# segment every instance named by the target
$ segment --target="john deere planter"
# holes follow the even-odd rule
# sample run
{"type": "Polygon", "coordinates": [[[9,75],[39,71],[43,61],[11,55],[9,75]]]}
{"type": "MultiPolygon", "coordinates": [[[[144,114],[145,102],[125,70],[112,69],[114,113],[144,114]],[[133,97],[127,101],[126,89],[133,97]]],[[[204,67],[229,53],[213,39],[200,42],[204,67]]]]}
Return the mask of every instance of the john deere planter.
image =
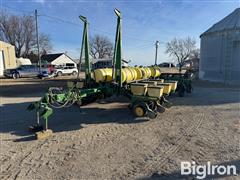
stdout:
{"type": "Polygon", "coordinates": [[[30,110],[36,110],[37,118],[37,124],[30,127],[30,130],[36,132],[36,138],[41,139],[49,136],[53,133],[48,127],[48,121],[50,116],[53,112],[53,108],[59,108],[68,107],[74,104],[81,106],[95,101],[96,99],[109,97],[115,94],[126,96],[129,100],[129,109],[138,117],[146,116],[150,118],[156,118],[159,112],[163,112],[172,105],[166,98],[180,89],[180,95],[182,95],[190,81],[180,77],[165,76],[161,76],[161,70],[158,66],[141,67],[123,67],[121,62],[122,58],[122,20],[120,11],[115,8],[115,13],[117,17],[117,25],[115,43],[113,62],[113,68],[107,68],[92,70],[90,65],[89,56],[88,22],[86,17],[80,16],[80,18],[84,24],[82,43],[81,56],[84,52],[85,66],[85,80],[76,79],[75,81],[67,83],[69,89],[57,88],[50,88],[43,98],[40,101],[30,104],[28,108],[30,110]],[[40,125],[40,119],[43,119],[45,123],[45,127],[40,125]]]}

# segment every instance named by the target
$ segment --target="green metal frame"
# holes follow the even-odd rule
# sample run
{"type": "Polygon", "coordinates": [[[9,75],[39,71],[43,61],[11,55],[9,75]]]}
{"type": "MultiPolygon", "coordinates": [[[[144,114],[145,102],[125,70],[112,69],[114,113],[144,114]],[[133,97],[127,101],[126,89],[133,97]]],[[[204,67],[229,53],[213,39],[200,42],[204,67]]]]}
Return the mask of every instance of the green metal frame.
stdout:
{"type": "MultiPolygon", "coordinates": [[[[91,75],[91,70],[89,56],[89,48],[88,25],[87,18],[83,16],[78,16],[84,23],[84,27],[82,41],[81,54],[81,58],[83,51],[85,56],[85,79],[86,87],[81,89],[73,87],[63,92],[59,90],[59,92],[55,92],[52,90],[58,90],[55,88],[49,88],[49,90],[41,100],[37,102],[33,103],[29,105],[28,109],[31,110],[35,109],[38,116],[42,117],[45,121],[46,129],[49,127],[47,126],[49,117],[53,112],[52,108],[56,102],[59,108],[65,107],[69,104],[71,105],[77,102],[82,102],[82,100],[94,99],[96,97],[101,97],[102,94],[104,97],[113,95],[114,93],[121,94],[127,97],[131,100],[131,105],[137,102],[144,103],[148,107],[148,103],[152,102],[156,103],[158,107],[161,107],[164,102],[169,108],[171,104],[163,97],[159,98],[144,96],[135,96],[131,94],[129,85],[123,87],[121,75],[122,77],[122,21],[121,14],[119,10],[115,9],[115,13],[117,17],[117,27],[115,41],[113,63],[113,77],[115,77],[115,83],[102,83],[97,85],[91,86],[92,82],[91,75]],[[94,88],[88,88],[92,86],[94,88]]],[[[156,112],[148,108],[149,113],[150,114],[156,112]]],[[[38,125],[39,123],[39,117],[38,118],[38,125]]]]}
{"type": "Polygon", "coordinates": [[[85,80],[86,84],[90,84],[91,82],[91,68],[89,56],[89,44],[88,27],[88,23],[87,18],[83,16],[79,16],[79,17],[84,23],[83,35],[82,39],[82,43],[80,59],[82,58],[82,54],[84,49],[85,63],[85,80]]]}
{"type": "Polygon", "coordinates": [[[122,23],[121,12],[119,10],[115,9],[115,13],[117,17],[117,25],[115,41],[114,56],[113,60],[115,65],[115,71],[114,69],[115,75],[115,80],[117,83],[119,88],[123,87],[122,86],[122,80],[121,76],[122,72],[122,51],[122,23]]]}

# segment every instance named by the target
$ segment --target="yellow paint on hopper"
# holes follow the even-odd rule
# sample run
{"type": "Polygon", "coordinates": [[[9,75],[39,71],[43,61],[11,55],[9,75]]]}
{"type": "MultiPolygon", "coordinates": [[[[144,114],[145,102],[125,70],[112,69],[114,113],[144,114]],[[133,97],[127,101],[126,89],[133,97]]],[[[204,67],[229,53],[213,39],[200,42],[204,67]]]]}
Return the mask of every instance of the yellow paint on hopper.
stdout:
{"type": "Polygon", "coordinates": [[[163,93],[166,94],[170,94],[171,90],[171,83],[158,83],[158,86],[163,86],[164,88],[163,89],[163,93]]]}
{"type": "Polygon", "coordinates": [[[142,79],[147,79],[147,73],[145,69],[146,68],[140,67],[142,68],[138,68],[141,70],[142,74],[142,79]]]}
{"type": "Polygon", "coordinates": [[[134,67],[135,70],[137,74],[137,78],[135,79],[139,80],[142,79],[143,75],[142,70],[138,67],[134,67]]]}
{"type": "Polygon", "coordinates": [[[151,72],[150,68],[146,67],[144,68],[146,72],[146,78],[150,78],[151,76],[151,72]]]}
{"type": "Polygon", "coordinates": [[[159,98],[163,95],[163,91],[164,87],[162,86],[148,86],[147,90],[148,96],[153,97],[155,97],[159,98]]]}
{"type": "Polygon", "coordinates": [[[142,95],[146,95],[147,89],[148,84],[140,83],[131,83],[130,86],[132,94],[142,96],[142,95]]]}
{"type": "Polygon", "coordinates": [[[167,83],[171,83],[171,90],[174,91],[177,89],[177,81],[166,81],[167,83]]]}
{"type": "Polygon", "coordinates": [[[137,74],[134,68],[128,67],[125,68],[129,70],[131,75],[128,75],[132,78],[130,78],[131,80],[129,81],[133,81],[136,80],[137,76],[137,74]]]}
{"type": "Polygon", "coordinates": [[[122,71],[121,75],[122,81],[123,84],[126,80],[127,78],[127,75],[125,71],[124,70],[123,68],[122,71]]]}
{"type": "Polygon", "coordinates": [[[149,68],[151,72],[151,77],[155,78],[160,76],[161,72],[160,74],[160,69],[156,66],[152,67],[149,68]]]}
{"type": "Polygon", "coordinates": [[[136,72],[135,68],[131,67],[132,72],[134,76],[134,80],[137,80],[137,70],[136,72]]]}
{"type": "Polygon", "coordinates": [[[154,86],[157,86],[157,82],[155,81],[141,81],[138,83],[143,83],[154,86]]]}
{"type": "Polygon", "coordinates": [[[125,68],[123,68],[122,71],[124,71],[126,75],[126,82],[128,83],[132,81],[133,77],[132,78],[132,74],[130,70],[131,69],[125,68]]]}
{"type": "Polygon", "coordinates": [[[110,68],[104,68],[102,69],[98,69],[94,70],[94,74],[95,80],[97,83],[102,82],[108,82],[112,81],[112,69],[110,68]]]}
{"type": "MultiPolygon", "coordinates": [[[[122,68],[122,80],[123,84],[124,82],[128,83],[134,81],[143,79],[147,79],[151,77],[155,77],[153,78],[160,76],[160,70],[154,67],[124,67],[126,68],[122,68]]],[[[94,75],[93,77],[97,83],[102,82],[110,82],[113,80],[112,75],[112,68],[104,68],[102,69],[98,69],[94,70],[94,75]]]]}

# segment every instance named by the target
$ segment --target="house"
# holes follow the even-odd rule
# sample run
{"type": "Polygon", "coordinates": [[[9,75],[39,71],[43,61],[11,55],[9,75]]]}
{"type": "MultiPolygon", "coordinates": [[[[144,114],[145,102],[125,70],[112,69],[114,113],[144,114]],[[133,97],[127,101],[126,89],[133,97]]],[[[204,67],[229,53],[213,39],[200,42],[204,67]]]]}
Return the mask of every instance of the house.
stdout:
{"type": "Polygon", "coordinates": [[[6,69],[16,68],[17,64],[16,64],[15,47],[10,44],[6,43],[7,42],[0,41],[0,76],[3,76],[3,72],[5,68],[6,69]]]}
{"type": "MultiPolygon", "coordinates": [[[[93,59],[92,62],[92,69],[107,68],[111,68],[112,66],[112,59],[93,59]]],[[[127,67],[129,62],[130,61],[127,61],[123,59],[122,60],[122,65],[123,67],[127,67]]]]}
{"type": "Polygon", "coordinates": [[[73,66],[77,67],[77,63],[71,58],[67,55],[64,53],[58,53],[54,54],[50,54],[42,55],[41,58],[41,62],[46,64],[50,64],[56,66],[73,66]]]}

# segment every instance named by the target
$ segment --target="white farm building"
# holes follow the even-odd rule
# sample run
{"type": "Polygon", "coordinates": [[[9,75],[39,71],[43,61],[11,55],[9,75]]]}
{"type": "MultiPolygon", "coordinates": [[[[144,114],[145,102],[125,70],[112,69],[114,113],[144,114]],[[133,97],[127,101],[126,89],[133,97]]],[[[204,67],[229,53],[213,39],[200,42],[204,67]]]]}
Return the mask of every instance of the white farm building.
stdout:
{"type": "Polygon", "coordinates": [[[72,60],[69,56],[64,53],[59,53],[55,54],[48,54],[41,56],[41,61],[43,62],[47,62],[45,63],[50,64],[56,66],[73,66],[77,67],[77,66],[76,62],[72,60]]]}
{"type": "Polygon", "coordinates": [[[226,17],[214,25],[200,36],[201,40],[200,64],[199,71],[199,75],[200,79],[214,81],[218,82],[222,82],[226,84],[240,84],[240,8],[238,8],[226,17]]]}

